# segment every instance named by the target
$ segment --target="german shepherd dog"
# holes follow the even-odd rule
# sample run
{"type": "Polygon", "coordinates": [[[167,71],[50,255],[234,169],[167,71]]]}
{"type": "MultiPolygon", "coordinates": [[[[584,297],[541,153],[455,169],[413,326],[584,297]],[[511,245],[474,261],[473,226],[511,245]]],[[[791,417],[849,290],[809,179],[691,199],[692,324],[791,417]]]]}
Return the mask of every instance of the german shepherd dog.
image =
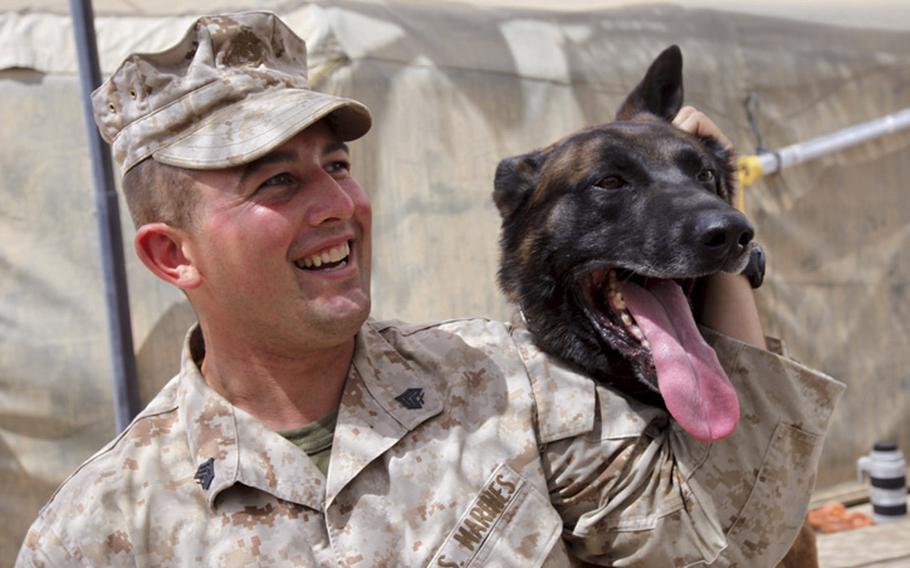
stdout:
{"type": "MultiPolygon", "coordinates": [[[[753,228],[745,217],[732,207],[734,171],[730,152],[714,139],[692,135],[675,128],[671,122],[683,105],[682,55],[675,45],[658,55],[641,82],[622,103],[614,122],[579,131],[545,148],[501,161],[496,172],[493,197],[502,217],[500,286],[519,308],[539,348],[578,367],[582,372],[636,399],[666,408],[682,427],[698,440],[717,440],[733,431],[739,419],[739,401],[713,350],[705,343],[695,324],[689,302],[697,278],[721,271],[739,273],[751,262],[764,266],[760,247],[752,242],[753,228]]],[[[778,568],[809,568],[818,566],[814,533],[807,522],[778,568]]]]}
{"type": "Polygon", "coordinates": [[[713,350],[704,341],[695,324],[688,299],[696,278],[722,271],[740,273],[751,259],[753,227],[731,204],[735,172],[730,151],[713,138],[695,136],[676,128],[670,123],[683,104],[682,55],[674,45],[659,55],[617,112],[615,121],[576,132],[545,148],[503,160],[497,168],[493,198],[502,217],[500,286],[518,307],[539,348],[578,367],[584,373],[636,399],[666,408],[682,427],[698,440],[717,440],[734,430],[739,418],[739,401],[713,350]]]}

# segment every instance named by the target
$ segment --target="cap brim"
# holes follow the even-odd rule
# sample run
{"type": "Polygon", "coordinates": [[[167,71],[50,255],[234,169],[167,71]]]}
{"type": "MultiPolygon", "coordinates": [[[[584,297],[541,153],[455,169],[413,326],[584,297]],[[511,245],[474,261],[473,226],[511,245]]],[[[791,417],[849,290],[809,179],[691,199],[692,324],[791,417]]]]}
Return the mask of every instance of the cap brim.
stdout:
{"type": "Polygon", "coordinates": [[[153,152],[153,158],[162,163],[189,169],[218,169],[248,163],[266,154],[289,140],[304,129],[327,117],[337,135],[346,142],[361,137],[371,128],[371,117],[368,108],[356,101],[303,89],[284,88],[271,90],[243,99],[218,110],[207,117],[187,135],[153,152]]]}

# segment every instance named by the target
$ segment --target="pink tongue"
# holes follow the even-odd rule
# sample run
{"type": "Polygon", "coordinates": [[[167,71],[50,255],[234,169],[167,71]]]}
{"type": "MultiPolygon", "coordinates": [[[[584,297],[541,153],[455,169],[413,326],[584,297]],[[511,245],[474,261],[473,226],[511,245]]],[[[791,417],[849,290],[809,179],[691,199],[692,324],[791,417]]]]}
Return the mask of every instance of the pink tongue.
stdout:
{"type": "Polygon", "coordinates": [[[738,423],[740,412],[737,394],[721,366],[713,349],[705,342],[697,328],[687,301],[679,285],[669,280],[663,280],[647,289],[630,282],[622,282],[620,290],[631,313],[650,344],[658,378],[658,387],[669,411],[676,421],[691,435],[699,440],[712,441],[722,439],[731,433],[738,423]]]}

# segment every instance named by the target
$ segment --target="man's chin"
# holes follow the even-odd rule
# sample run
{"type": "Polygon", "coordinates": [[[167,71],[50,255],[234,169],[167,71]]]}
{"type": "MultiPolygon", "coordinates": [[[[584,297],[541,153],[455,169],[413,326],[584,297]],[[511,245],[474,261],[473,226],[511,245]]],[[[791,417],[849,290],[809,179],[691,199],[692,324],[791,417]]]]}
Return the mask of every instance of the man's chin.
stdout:
{"type": "Polygon", "coordinates": [[[346,335],[342,330],[349,330],[352,336],[357,333],[369,315],[371,306],[370,298],[365,294],[357,293],[335,297],[314,307],[312,316],[319,322],[326,332],[336,335],[340,332],[346,335]]]}

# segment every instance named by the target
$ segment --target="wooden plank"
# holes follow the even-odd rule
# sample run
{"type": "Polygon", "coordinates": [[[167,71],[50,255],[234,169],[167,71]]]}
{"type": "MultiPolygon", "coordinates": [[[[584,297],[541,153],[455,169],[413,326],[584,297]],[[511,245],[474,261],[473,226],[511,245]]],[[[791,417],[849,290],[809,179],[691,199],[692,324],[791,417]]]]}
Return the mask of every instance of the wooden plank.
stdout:
{"type": "MultiPolygon", "coordinates": [[[[839,533],[825,534],[817,534],[817,541],[820,565],[826,568],[893,567],[901,566],[905,567],[910,566],[910,517],[904,517],[902,520],[839,533]]],[[[851,508],[853,510],[871,514],[871,506],[867,504],[851,508]]]]}

